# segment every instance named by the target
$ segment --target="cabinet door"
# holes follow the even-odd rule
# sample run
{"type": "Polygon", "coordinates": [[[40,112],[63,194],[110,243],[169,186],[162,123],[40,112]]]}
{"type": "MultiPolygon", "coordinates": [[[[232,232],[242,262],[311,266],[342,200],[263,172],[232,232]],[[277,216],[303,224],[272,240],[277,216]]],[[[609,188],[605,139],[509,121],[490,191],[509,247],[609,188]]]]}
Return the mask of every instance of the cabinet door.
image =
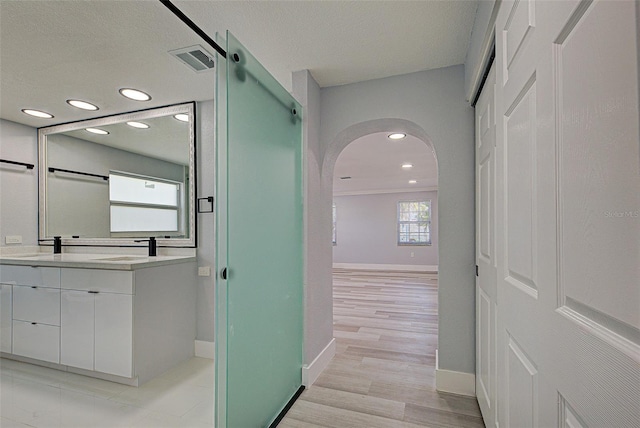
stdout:
{"type": "Polygon", "coordinates": [[[133,376],[133,365],[132,361],[133,345],[133,295],[100,293],[95,295],[95,362],[94,369],[100,372],[112,374],[129,378],[133,376]]]}
{"type": "Polygon", "coordinates": [[[89,293],[85,291],[62,291],[61,296],[60,360],[61,364],[89,370],[94,370],[94,314],[95,294],[89,293]]]}
{"type": "Polygon", "coordinates": [[[11,353],[12,349],[11,343],[12,341],[12,285],[6,284],[0,284],[0,352],[11,353]]]}

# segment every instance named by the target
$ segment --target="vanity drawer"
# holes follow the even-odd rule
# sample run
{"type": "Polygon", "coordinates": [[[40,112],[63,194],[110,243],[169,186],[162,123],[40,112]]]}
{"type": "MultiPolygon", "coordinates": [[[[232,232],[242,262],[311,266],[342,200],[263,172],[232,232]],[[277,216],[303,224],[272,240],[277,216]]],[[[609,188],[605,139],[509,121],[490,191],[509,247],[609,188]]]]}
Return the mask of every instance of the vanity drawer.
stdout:
{"type": "Polygon", "coordinates": [[[13,319],[28,322],[33,322],[58,326],[60,325],[60,290],[58,289],[30,286],[13,286],[13,319]]]}
{"type": "Polygon", "coordinates": [[[60,268],[46,267],[16,266],[10,265],[0,265],[0,282],[4,283],[17,285],[40,286],[55,288],[60,288],[60,268]]]}
{"type": "Polygon", "coordinates": [[[59,363],[60,327],[28,322],[13,320],[13,354],[55,363],[59,363]]]}
{"type": "Polygon", "coordinates": [[[79,269],[63,268],[61,271],[61,281],[64,289],[78,290],[83,291],[95,291],[111,293],[128,294],[134,294],[134,288],[133,271],[127,271],[90,269],[79,269]]]}

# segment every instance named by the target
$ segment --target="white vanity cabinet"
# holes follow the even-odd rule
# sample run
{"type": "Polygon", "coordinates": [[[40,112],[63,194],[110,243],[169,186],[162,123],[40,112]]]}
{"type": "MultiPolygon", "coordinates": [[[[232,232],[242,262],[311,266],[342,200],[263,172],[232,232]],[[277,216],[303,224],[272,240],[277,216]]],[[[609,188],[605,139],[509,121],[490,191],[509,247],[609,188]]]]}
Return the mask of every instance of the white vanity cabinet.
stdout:
{"type": "Polygon", "coordinates": [[[11,353],[12,351],[12,285],[0,283],[0,352],[11,353]]]}
{"type": "Polygon", "coordinates": [[[60,364],[129,378],[133,377],[133,272],[86,269],[61,269],[61,317],[60,364]]]}
{"type": "Polygon", "coordinates": [[[131,258],[139,262],[122,263],[120,258],[100,256],[81,256],[68,254],[44,260],[45,266],[24,265],[35,261],[0,258],[0,283],[2,287],[0,306],[2,356],[35,363],[45,361],[51,367],[137,386],[166,371],[177,364],[193,356],[196,331],[196,270],[195,257],[158,257],[152,260],[143,257],[131,258]]]}
{"type": "MultiPolygon", "coordinates": [[[[0,270],[0,282],[11,287],[11,347],[9,351],[16,355],[59,364],[60,313],[60,269],[48,267],[33,267],[3,266],[0,270]]],[[[3,325],[3,330],[7,327],[3,325]]]]}

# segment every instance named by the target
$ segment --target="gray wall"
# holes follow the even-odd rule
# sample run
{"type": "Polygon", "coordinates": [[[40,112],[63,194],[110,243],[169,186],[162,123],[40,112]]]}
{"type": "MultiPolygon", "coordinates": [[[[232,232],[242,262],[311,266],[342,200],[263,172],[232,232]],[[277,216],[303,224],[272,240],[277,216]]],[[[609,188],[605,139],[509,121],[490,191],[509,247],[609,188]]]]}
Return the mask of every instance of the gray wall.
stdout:
{"type": "MultiPolygon", "coordinates": [[[[314,224],[308,228],[307,258],[313,266],[307,268],[307,296],[314,293],[314,300],[306,299],[307,310],[317,318],[318,332],[306,330],[305,343],[320,349],[328,343],[324,323],[331,321],[331,212],[333,169],[337,158],[344,147],[357,138],[375,132],[387,131],[391,128],[407,132],[433,145],[438,160],[439,244],[439,345],[440,368],[470,373],[475,372],[475,306],[474,153],[474,128],[473,109],[466,103],[464,93],[464,67],[460,65],[446,68],[322,89],[320,93],[320,119],[314,114],[308,117],[316,98],[306,97],[307,117],[319,124],[319,150],[313,162],[319,162],[319,184],[316,170],[308,172],[308,179],[315,182],[307,186],[308,219],[313,216],[314,224]]],[[[313,92],[309,87],[310,74],[294,73],[294,91],[299,100],[313,92]]],[[[307,137],[309,146],[316,134],[311,133],[307,137]]]]}
{"type": "Polygon", "coordinates": [[[0,246],[5,246],[5,236],[10,235],[22,235],[23,245],[30,246],[37,245],[38,233],[38,192],[38,171],[37,138],[36,129],[5,120],[0,119],[0,158],[34,164],[34,169],[28,170],[23,167],[13,167],[0,162],[0,246]]]}
{"type": "MultiPolygon", "coordinates": [[[[60,173],[47,173],[47,236],[57,235],[66,236],[78,235],[82,237],[110,237],[109,192],[108,182],[100,179],[60,173]]],[[[108,176],[110,170],[115,170],[156,177],[175,181],[184,182],[184,166],[114,148],[69,136],[59,134],[47,136],[47,166],[108,176]]]]}
{"type": "Polygon", "coordinates": [[[333,248],[333,263],[339,263],[416,265],[438,265],[437,211],[438,213],[437,192],[428,192],[394,193],[347,196],[334,196],[337,213],[337,243],[333,248]],[[401,201],[414,201],[417,200],[431,200],[432,220],[431,219],[432,244],[428,246],[398,246],[397,241],[397,204],[401,201]]]}
{"type": "Polygon", "coordinates": [[[324,192],[321,171],[321,148],[319,139],[320,117],[320,88],[307,70],[293,72],[293,94],[303,107],[303,141],[305,153],[305,223],[304,237],[305,241],[304,298],[304,364],[310,364],[330,342],[333,337],[332,281],[331,220],[327,221],[325,210],[327,206],[331,207],[331,193],[324,192]]]}

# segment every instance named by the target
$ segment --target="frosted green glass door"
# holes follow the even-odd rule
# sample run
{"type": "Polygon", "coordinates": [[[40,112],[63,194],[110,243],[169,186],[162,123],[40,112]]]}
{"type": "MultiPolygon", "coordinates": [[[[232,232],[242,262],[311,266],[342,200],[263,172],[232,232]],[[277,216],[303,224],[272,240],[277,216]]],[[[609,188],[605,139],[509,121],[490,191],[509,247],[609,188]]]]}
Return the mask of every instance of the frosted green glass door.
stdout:
{"type": "Polygon", "coordinates": [[[301,108],[291,96],[231,34],[227,33],[227,59],[219,62],[221,69],[226,62],[226,70],[219,70],[217,93],[218,110],[217,173],[217,253],[216,262],[218,273],[216,297],[216,427],[244,428],[269,426],[301,386],[303,319],[303,269],[302,133],[301,108]],[[226,267],[226,280],[221,276],[226,267]]]}

